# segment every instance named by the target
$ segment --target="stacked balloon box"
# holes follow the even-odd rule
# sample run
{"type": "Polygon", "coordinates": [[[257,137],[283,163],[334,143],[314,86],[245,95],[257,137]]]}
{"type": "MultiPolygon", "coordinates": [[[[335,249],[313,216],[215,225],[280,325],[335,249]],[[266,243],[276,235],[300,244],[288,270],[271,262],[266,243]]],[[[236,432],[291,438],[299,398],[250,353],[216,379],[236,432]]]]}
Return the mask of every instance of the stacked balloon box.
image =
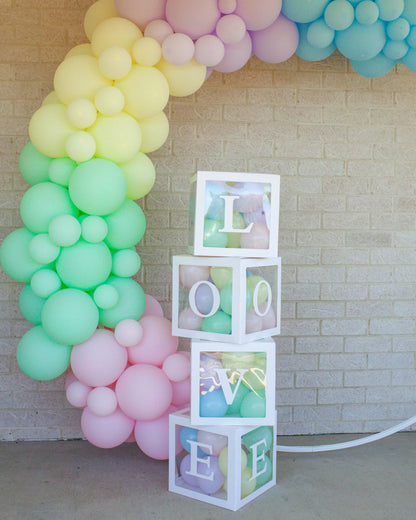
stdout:
{"type": "Polygon", "coordinates": [[[169,420],[169,489],[174,492],[232,510],[237,510],[276,484],[275,446],[276,428],[275,395],[275,344],[271,336],[280,334],[281,280],[281,259],[277,257],[279,214],[279,177],[274,175],[216,172],[197,172],[195,179],[190,213],[192,242],[190,249],[193,255],[173,256],[172,331],[177,336],[191,338],[191,407],[172,414],[169,420]]]}

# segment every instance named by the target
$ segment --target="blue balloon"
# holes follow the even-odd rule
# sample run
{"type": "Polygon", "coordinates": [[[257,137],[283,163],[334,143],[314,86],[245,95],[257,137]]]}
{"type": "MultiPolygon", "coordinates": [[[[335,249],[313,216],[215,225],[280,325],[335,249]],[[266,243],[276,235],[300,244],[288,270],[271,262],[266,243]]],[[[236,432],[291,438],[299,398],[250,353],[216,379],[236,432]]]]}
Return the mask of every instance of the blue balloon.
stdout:
{"type": "Polygon", "coordinates": [[[353,69],[358,73],[363,76],[370,78],[375,78],[380,77],[388,73],[394,68],[396,61],[387,58],[382,52],[375,57],[369,60],[363,61],[357,61],[351,60],[350,62],[353,69]]]}
{"type": "Polygon", "coordinates": [[[324,16],[325,21],[328,26],[333,29],[338,31],[342,31],[348,28],[353,23],[354,19],[354,9],[350,3],[346,0],[333,0],[328,6],[325,11],[324,16]]]}
{"type": "Polygon", "coordinates": [[[332,0],[316,0],[305,2],[305,0],[283,0],[281,12],[288,18],[297,23],[308,23],[318,19],[322,16],[326,7],[330,2],[332,0]]]}
{"type": "Polygon", "coordinates": [[[392,21],[387,24],[387,34],[390,39],[395,40],[404,40],[408,35],[410,31],[410,25],[408,21],[404,18],[399,18],[393,21],[392,21]]]}
{"type": "Polygon", "coordinates": [[[408,52],[401,60],[402,63],[408,67],[411,71],[416,72],[416,49],[411,48],[408,52]]]}
{"type": "Polygon", "coordinates": [[[416,27],[411,27],[408,37],[406,38],[406,42],[410,47],[415,48],[416,48],[416,27]]]}
{"type": "Polygon", "coordinates": [[[397,18],[403,13],[405,4],[404,0],[375,0],[375,1],[379,8],[380,13],[379,14],[379,18],[385,21],[389,21],[393,20],[397,18]]]}
{"type": "Polygon", "coordinates": [[[402,15],[409,23],[411,25],[415,25],[416,23],[416,0],[406,0],[404,9],[402,15]]]}
{"type": "Polygon", "coordinates": [[[307,38],[308,42],[311,46],[315,48],[322,49],[326,48],[331,45],[334,39],[335,33],[333,29],[329,28],[323,19],[320,19],[312,23],[311,23],[307,31],[307,38]]]}
{"type": "Polygon", "coordinates": [[[355,21],[350,27],[343,31],[336,32],[335,42],[340,52],[345,56],[351,60],[360,61],[364,61],[373,58],[379,54],[383,48],[386,42],[385,28],[383,23],[380,20],[369,26],[362,25],[355,21]]]}
{"type": "Polygon", "coordinates": [[[384,55],[388,58],[394,60],[398,60],[404,57],[407,53],[409,49],[408,45],[403,41],[388,41],[385,46],[383,50],[384,55]]]}
{"type": "Polygon", "coordinates": [[[336,47],[333,43],[327,47],[323,48],[316,48],[311,45],[308,41],[307,37],[307,33],[310,26],[309,24],[298,24],[299,34],[299,43],[297,48],[296,53],[301,59],[308,61],[320,61],[325,59],[333,53],[336,47]]]}
{"type": "Polygon", "coordinates": [[[355,11],[355,15],[356,19],[360,24],[365,25],[370,25],[376,22],[378,18],[379,14],[379,9],[376,3],[371,0],[365,0],[357,4],[355,11]]]}
{"type": "Polygon", "coordinates": [[[223,417],[226,413],[228,409],[228,406],[225,399],[223,391],[221,389],[217,389],[210,392],[205,393],[200,395],[200,417],[223,417]]]}
{"type": "MultiPolygon", "coordinates": [[[[187,452],[191,452],[191,444],[187,441],[197,442],[198,429],[183,426],[180,431],[179,436],[180,441],[182,446],[187,452]]],[[[198,447],[197,452],[197,458],[204,458],[209,456],[205,453],[198,447]]]]}

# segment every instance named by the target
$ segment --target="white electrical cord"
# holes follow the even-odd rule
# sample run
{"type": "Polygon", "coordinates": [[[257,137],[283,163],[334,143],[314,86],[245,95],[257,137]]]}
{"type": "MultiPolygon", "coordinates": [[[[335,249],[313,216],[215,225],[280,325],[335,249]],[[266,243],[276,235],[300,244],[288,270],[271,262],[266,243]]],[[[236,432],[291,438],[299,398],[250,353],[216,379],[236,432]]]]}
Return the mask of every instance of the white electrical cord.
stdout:
{"type": "Polygon", "coordinates": [[[351,441],[326,445],[308,446],[294,446],[276,445],[276,452],[299,453],[306,453],[317,452],[332,451],[355,447],[361,445],[373,442],[394,434],[416,423],[416,415],[411,417],[411,418],[381,432],[351,441]]]}

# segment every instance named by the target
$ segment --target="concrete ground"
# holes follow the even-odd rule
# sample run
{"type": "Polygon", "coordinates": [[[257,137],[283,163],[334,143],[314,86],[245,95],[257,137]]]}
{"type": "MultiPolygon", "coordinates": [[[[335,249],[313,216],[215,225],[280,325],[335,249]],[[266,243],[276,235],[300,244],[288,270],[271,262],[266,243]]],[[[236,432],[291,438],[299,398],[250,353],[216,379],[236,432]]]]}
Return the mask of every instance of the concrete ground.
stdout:
{"type": "MultiPolygon", "coordinates": [[[[416,519],[416,433],[402,433],[374,443],[344,451],[309,454],[277,454],[278,485],[235,513],[172,493],[168,491],[168,464],[150,459],[142,454],[135,444],[127,444],[111,450],[101,450],[83,441],[0,443],[0,520],[150,520],[155,519],[178,520],[218,520],[236,518],[247,520],[410,520],[416,519]]],[[[279,444],[315,444],[341,442],[353,438],[347,435],[279,438],[279,444]]]]}

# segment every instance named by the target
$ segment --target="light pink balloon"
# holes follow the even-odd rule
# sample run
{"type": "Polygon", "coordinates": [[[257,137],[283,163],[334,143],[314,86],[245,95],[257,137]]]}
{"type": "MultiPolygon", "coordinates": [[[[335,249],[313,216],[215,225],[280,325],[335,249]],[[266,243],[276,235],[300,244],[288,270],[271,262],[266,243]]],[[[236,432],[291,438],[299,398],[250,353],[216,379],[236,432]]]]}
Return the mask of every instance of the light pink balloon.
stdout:
{"type": "Polygon", "coordinates": [[[226,44],[233,44],[237,43],[242,40],[246,32],[246,26],[244,21],[241,17],[234,14],[229,14],[231,15],[226,15],[220,18],[216,26],[216,33],[219,38],[226,44]]]}
{"type": "Polygon", "coordinates": [[[143,334],[143,330],[139,322],[135,320],[131,319],[126,319],[119,322],[116,326],[114,333],[115,338],[117,342],[121,345],[125,347],[129,347],[137,344],[141,339],[143,334]]]}
{"type": "Polygon", "coordinates": [[[126,18],[132,21],[143,30],[150,21],[164,17],[165,11],[166,0],[114,0],[115,6],[119,16],[126,18]]]}
{"type": "Polygon", "coordinates": [[[213,32],[220,16],[220,12],[218,8],[217,0],[167,0],[166,7],[166,19],[173,28],[175,32],[184,33],[195,40],[204,35],[213,32]]]}
{"type": "Polygon", "coordinates": [[[252,42],[249,34],[247,31],[242,40],[235,44],[225,45],[225,55],[223,59],[214,69],[219,72],[230,73],[238,70],[246,64],[250,58],[252,53],[252,42]]]}
{"type": "Polygon", "coordinates": [[[69,370],[66,376],[65,381],[65,391],[71,383],[77,380],[77,379],[73,373],[72,370],[69,370]]]}
{"type": "Polygon", "coordinates": [[[269,230],[265,224],[259,223],[254,223],[251,229],[250,233],[242,234],[240,242],[241,248],[258,249],[267,249],[269,246],[270,235],[269,230]]]}
{"type": "Polygon", "coordinates": [[[81,418],[81,428],[87,440],[94,445],[101,448],[113,448],[121,444],[127,440],[132,432],[134,427],[135,421],[124,414],[119,408],[110,415],[103,417],[96,416],[87,407],[83,411],[81,418]]]}
{"type": "Polygon", "coordinates": [[[136,420],[153,420],[159,417],[165,413],[171,403],[173,393],[172,386],[168,378],[162,370],[152,365],[141,364],[130,367],[121,375],[116,385],[116,393],[119,405],[122,411],[128,416],[136,420]]]}
{"type": "MultiPolygon", "coordinates": [[[[272,306],[271,306],[269,310],[266,314],[266,315],[262,317],[262,330],[264,330],[276,327],[277,323],[276,316],[275,312],[272,306]]],[[[267,302],[265,302],[259,307],[260,312],[264,312],[267,302]]]]}
{"type": "Polygon", "coordinates": [[[169,380],[173,382],[177,382],[182,381],[190,376],[191,365],[189,357],[184,354],[180,352],[178,352],[171,355],[166,358],[163,364],[162,369],[169,379],[169,380]]]}
{"type": "Polygon", "coordinates": [[[262,318],[255,313],[253,309],[248,309],[246,315],[246,332],[247,334],[257,332],[263,330],[263,322],[262,318]]]}
{"type": "Polygon", "coordinates": [[[127,353],[126,349],[118,344],[111,331],[104,329],[99,329],[94,332],[92,336],[84,342],[74,346],[71,355],[71,368],[76,377],[82,382],[90,386],[106,386],[116,381],[125,368],[127,363],[127,353]]]}
{"type": "Polygon", "coordinates": [[[129,347],[127,351],[128,355],[128,359],[131,364],[144,363],[161,366],[165,358],[177,351],[178,343],[178,338],[172,335],[172,326],[170,321],[164,317],[154,316],[147,316],[139,320],[143,330],[143,335],[139,343],[135,346],[129,347]]]}
{"type": "Polygon", "coordinates": [[[178,406],[183,406],[190,403],[190,396],[191,388],[190,377],[184,380],[179,382],[173,382],[172,385],[173,393],[172,400],[172,404],[178,406]]]}
{"type": "MultiPolygon", "coordinates": [[[[169,414],[177,409],[174,407],[169,407],[168,411],[159,418],[152,421],[137,421],[134,429],[134,433],[137,444],[142,451],[151,458],[158,460],[167,460],[169,457],[169,414]]],[[[180,442],[179,435],[176,439],[175,451],[176,455],[182,451],[182,446],[180,442]]]]}
{"type": "Polygon", "coordinates": [[[91,387],[75,379],[72,383],[70,383],[66,389],[66,397],[69,403],[73,406],[79,408],[84,408],[86,405],[88,396],[91,391],[91,387]]]}
{"type": "Polygon", "coordinates": [[[237,7],[235,13],[243,18],[246,23],[247,29],[255,31],[263,29],[271,25],[280,14],[282,6],[282,0],[238,0],[237,7]]]}
{"type": "Polygon", "coordinates": [[[224,58],[225,48],[223,43],[216,35],[205,35],[198,39],[195,43],[195,59],[201,64],[210,67],[217,65],[224,58]]]}
{"type": "Polygon", "coordinates": [[[164,39],[168,37],[169,35],[173,34],[173,30],[171,26],[165,20],[159,19],[158,20],[154,20],[149,23],[146,27],[144,31],[144,36],[152,38],[156,40],[161,44],[163,43],[164,39]]]}
{"type": "Polygon", "coordinates": [[[234,12],[237,6],[237,1],[235,0],[218,0],[218,6],[222,14],[230,14],[234,12]]]}
{"type": "Polygon", "coordinates": [[[228,438],[227,436],[216,433],[209,432],[204,430],[199,430],[197,436],[197,441],[206,446],[201,446],[200,448],[203,452],[211,455],[218,456],[223,448],[228,445],[228,438]],[[211,449],[207,448],[210,447],[211,449]]]}
{"type": "Polygon", "coordinates": [[[185,34],[181,33],[176,33],[167,37],[162,44],[162,53],[165,60],[174,65],[183,65],[189,62],[193,57],[195,49],[194,44],[191,38],[185,34]]]}
{"type": "Polygon", "coordinates": [[[194,313],[190,307],[184,309],[179,313],[178,324],[179,328],[190,330],[201,330],[204,318],[198,316],[194,313]]]}
{"type": "Polygon", "coordinates": [[[145,308],[145,309],[143,313],[142,318],[150,315],[163,317],[164,313],[163,312],[162,306],[160,304],[153,296],[146,294],[145,296],[146,298],[145,303],[146,301],[145,308]]]}
{"type": "Polygon", "coordinates": [[[102,417],[110,415],[116,411],[117,407],[117,400],[115,392],[111,389],[107,387],[96,387],[88,394],[87,405],[90,411],[94,414],[98,416],[102,417]]]}
{"type": "Polygon", "coordinates": [[[189,289],[191,289],[193,285],[199,281],[208,281],[210,274],[210,267],[206,266],[190,265],[179,265],[179,279],[182,285],[189,289]]]}
{"type": "Polygon", "coordinates": [[[299,41],[299,32],[296,24],[281,14],[272,25],[263,30],[252,32],[251,34],[253,42],[253,53],[260,59],[268,63],[279,63],[288,60],[296,51],[299,41]]]}

